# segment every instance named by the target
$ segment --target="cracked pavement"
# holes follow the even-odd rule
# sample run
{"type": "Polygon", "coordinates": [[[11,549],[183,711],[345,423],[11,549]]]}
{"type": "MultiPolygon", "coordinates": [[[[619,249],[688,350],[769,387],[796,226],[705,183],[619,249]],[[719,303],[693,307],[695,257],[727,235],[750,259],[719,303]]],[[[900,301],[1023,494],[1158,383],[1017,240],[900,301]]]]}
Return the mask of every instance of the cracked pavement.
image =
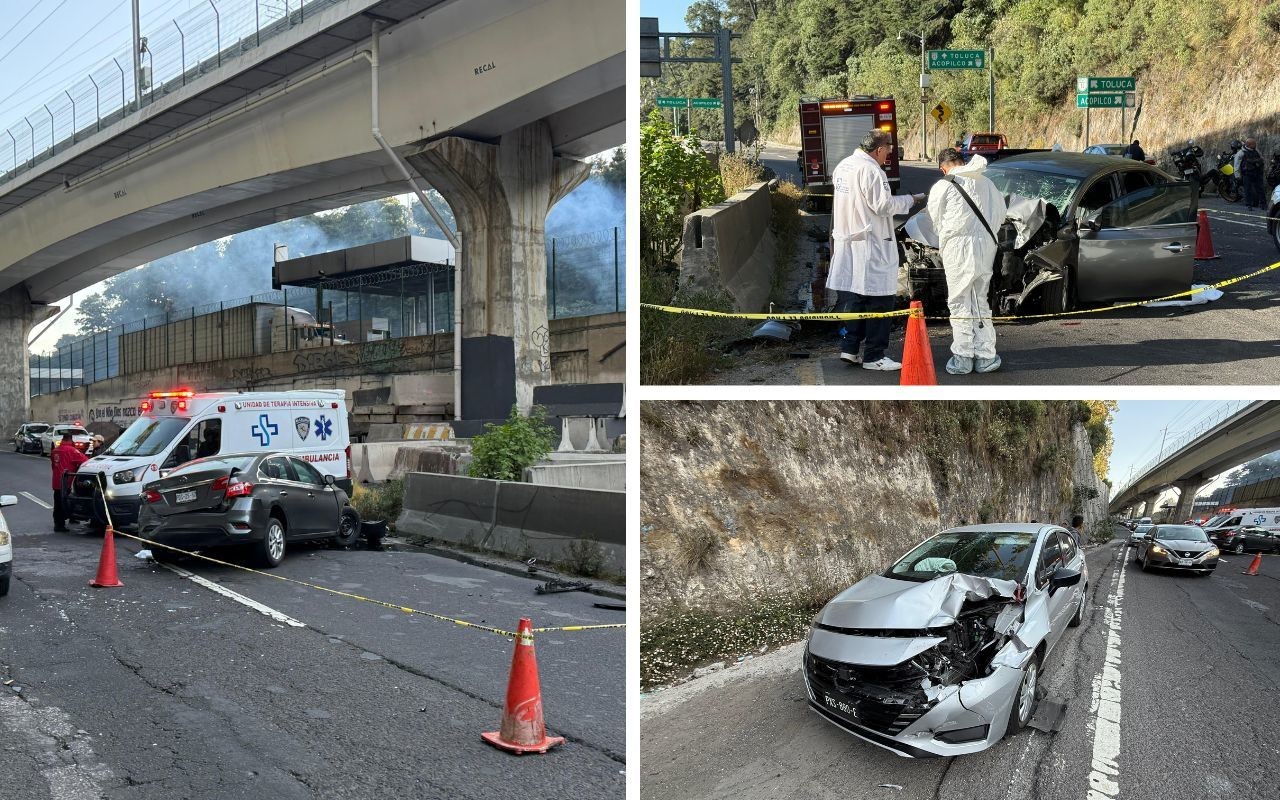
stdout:
{"type": "MultiPolygon", "coordinates": [[[[9,800],[174,800],[178,798],[444,798],[623,797],[625,777],[625,629],[538,635],[537,652],[548,730],[570,740],[544,756],[511,756],[482,743],[479,733],[498,728],[512,651],[509,639],[219,566],[185,560],[182,567],[306,623],[292,628],[135,556],[138,544],[116,538],[122,589],[89,589],[102,541],[85,533],[53,534],[50,512],[23,497],[4,512],[15,540],[14,580],[9,596],[0,600],[0,685],[0,725],[0,795],[9,800]]],[[[343,551],[301,544],[288,555],[278,574],[507,629],[528,614],[537,626],[621,622],[622,612],[593,608],[594,595],[536,595],[533,581],[422,553],[343,551]]],[[[35,457],[0,452],[0,486],[6,494],[27,491],[49,502],[47,464],[35,457]]]]}
{"type": "MultiPolygon", "coordinates": [[[[1087,552],[1091,579],[1088,610],[1082,627],[1070,630],[1050,656],[1041,680],[1042,693],[1068,705],[1061,730],[1053,735],[1029,728],[980,753],[952,759],[905,759],[850,736],[819,718],[807,706],[800,668],[804,642],[792,644],[739,667],[641,697],[641,797],[668,800],[840,798],[1062,800],[1089,797],[1094,728],[1090,705],[1094,677],[1102,668],[1107,632],[1104,614],[1122,554],[1131,560],[1134,553],[1117,540],[1087,552]]],[[[1241,576],[1250,557],[1228,555],[1211,578],[1141,572],[1132,562],[1126,566],[1120,648],[1122,659],[1119,784],[1124,800],[1173,797],[1271,798],[1280,769],[1280,720],[1271,712],[1280,690],[1280,557],[1264,557],[1261,577],[1241,576]]]]}

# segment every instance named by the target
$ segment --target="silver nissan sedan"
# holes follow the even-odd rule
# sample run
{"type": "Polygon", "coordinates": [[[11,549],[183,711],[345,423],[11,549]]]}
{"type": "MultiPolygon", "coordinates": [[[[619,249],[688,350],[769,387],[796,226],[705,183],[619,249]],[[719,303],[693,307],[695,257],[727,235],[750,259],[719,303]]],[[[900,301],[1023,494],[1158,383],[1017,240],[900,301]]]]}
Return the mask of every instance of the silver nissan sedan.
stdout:
{"type": "Polygon", "coordinates": [[[1035,712],[1040,671],[1045,659],[1067,630],[1083,621],[1089,580],[1084,555],[1069,532],[1059,526],[1010,522],[968,526],[946,530],[917,546],[882,573],[868,576],[830,601],[814,619],[804,657],[803,674],[811,708],[825,720],[866,741],[905,757],[952,756],[981,751],[1028,724],[1035,712]]]}

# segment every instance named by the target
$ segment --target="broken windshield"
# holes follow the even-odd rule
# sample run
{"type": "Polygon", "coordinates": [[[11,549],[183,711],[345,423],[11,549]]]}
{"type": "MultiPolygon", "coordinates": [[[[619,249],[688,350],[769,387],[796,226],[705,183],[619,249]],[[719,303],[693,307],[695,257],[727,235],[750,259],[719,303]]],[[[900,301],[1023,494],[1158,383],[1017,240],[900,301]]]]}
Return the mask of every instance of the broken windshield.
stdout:
{"type": "Polygon", "coordinates": [[[983,174],[994,183],[1001,193],[1007,196],[1014,194],[1032,198],[1039,198],[1052,205],[1057,209],[1060,215],[1064,215],[1082,181],[1076,177],[1035,170],[1023,162],[1012,162],[1005,164],[996,163],[987,167],[983,174]]]}
{"type": "Polygon", "coordinates": [[[886,571],[885,577],[921,582],[956,572],[988,578],[1021,581],[1026,574],[1035,540],[1034,535],[1029,533],[986,531],[962,531],[940,534],[928,540],[910,552],[886,571]]]}

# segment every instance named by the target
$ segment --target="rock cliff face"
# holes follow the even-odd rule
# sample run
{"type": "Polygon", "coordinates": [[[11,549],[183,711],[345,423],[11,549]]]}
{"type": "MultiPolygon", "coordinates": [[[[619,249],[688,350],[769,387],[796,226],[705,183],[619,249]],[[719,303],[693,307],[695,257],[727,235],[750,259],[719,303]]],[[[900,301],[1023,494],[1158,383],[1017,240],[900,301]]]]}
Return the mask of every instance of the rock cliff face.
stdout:
{"type": "Polygon", "coordinates": [[[1086,516],[1086,535],[1106,514],[1107,487],[1095,475],[1083,404],[1072,401],[923,402],[855,401],[745,401],[737,402],[642,402],[641,450],[642,616],[648,618],[675,608],[734,614],[770,598],[815,607],[868,573],[881,570],[916,543],[948,526],[989,521],[1069,521],[1074,508],[1086,516]]]}

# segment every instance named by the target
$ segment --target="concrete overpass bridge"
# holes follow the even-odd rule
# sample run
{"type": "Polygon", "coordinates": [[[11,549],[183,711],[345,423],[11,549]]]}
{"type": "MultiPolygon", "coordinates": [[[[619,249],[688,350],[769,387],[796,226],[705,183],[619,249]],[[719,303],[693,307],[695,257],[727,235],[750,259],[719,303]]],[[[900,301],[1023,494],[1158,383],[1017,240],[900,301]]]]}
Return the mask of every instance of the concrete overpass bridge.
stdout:
{"type": "MultiPolygon", "coordinates": [[[[461,242],[463,413],[468,418],[504,417],[512,403],[529,406],[534,386],[549,382],[543,225],[548,209],[586,177],[587,167],[577,159],[625,141],[625,3],[616,0],[340,0],[155,100],[34,163],[0,177],[0,348],[23,353],[30,326],[42,307],[137,265],[229,234],[315,212],[429,186],[439,190],[453,209],[461,242]]],[[[0,366],[0,426],[11,426],[27,412],[26,358],[0,366]]]]}
{"type": "Polygon", "coordinates": [[[1171,486],[1179,489],[1179,499],[1172,518],[1179,521],[1190,517],[1195,494],[1217,475],[1267,453],[1280,450],[1280,401],[1254,401],[1229,410],[1221,419],[1211,420],[1204,430],[1166,456],[1151,464],[1131,483],[1115,494],[1110,503],[1110,511],[1117,513],[1139,509],[1137,516],[1150,516],[1160,492],[1171,486]]]}

